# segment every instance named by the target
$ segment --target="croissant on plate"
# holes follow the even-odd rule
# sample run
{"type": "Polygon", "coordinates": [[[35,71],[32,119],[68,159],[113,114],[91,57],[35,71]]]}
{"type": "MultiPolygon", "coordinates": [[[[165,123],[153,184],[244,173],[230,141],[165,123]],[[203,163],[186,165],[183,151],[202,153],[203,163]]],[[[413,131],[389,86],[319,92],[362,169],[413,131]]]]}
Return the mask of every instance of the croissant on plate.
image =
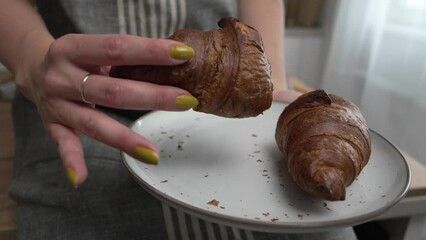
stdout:
{"type": "Polygon", "coordinates": [[[328,94],[322,90],[315,90],[301,96],[285,108],[278,120],[275,135],[276,143],[283,154],[289,173],[294,181],[304,190],[315,197],[333,201],[345,199],[345,188],[351,184],[359,174],[368,161],[371,153],[371,141],[367,124],[358,107],[352,103],[336,95],[328,94]]]}
{"type": "Polygon", "coordinates": [[[272,95],[273,87],[271,79],[271,71],[269,63],[266,57],[261,37],[257,30],[231,17],[221,18],[218,24],[221,28],[205,32],[193,29],[180,29],[168,38],[182,42],[195,50],[195,56],[186,63],[175,66],[115,66],[110,71],[110,76],[143,81],[164,85],[169,85],[179,87],[188,91],[199,100],[199,104],[194,110],[226,117],[239,118],[256,116],[269,108],[272,102],[272,95]]]}

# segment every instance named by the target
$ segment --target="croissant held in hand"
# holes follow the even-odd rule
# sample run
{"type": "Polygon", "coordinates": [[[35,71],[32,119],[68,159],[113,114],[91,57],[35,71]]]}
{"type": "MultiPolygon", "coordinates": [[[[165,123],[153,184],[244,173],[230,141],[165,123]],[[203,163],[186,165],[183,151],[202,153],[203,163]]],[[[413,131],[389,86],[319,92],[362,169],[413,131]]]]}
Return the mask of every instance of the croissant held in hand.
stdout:
{"type": "Polygon", "coordinates": [[[220,20],[218,24],[221,28],[205,32],[193,29],[180,29],[168,38],[182,42],[195,49],[195,57],[183,64],[175,66],[118,66],[111,69],[110,76],[145,81],[158,84],[176,86],[188,91],[199,100],[199,104],[194,110],[226,117],[247,117],[256,116],[269,108],[272,102],[272,92],[273,88],[270,74],[270,66],[265,54],[260,34],[253,28],[240,22],[236,18],[228,17],[220,20]]]}
{"type": "Polygon", "coordinates": [[[277,144],[287,163],[288,172],[297,184],[304,190],[314,196],[328,200],[345,200],[345,188],[350,185],[359,174],[368,161],[371,153],[371,142],[368,128],[366,122],[357,106],[352,103],[332,94],[328,94],[322,90],[315,90],[301,96],[286,107],[280,116],[277,124],[275,136],[277,144]]]}

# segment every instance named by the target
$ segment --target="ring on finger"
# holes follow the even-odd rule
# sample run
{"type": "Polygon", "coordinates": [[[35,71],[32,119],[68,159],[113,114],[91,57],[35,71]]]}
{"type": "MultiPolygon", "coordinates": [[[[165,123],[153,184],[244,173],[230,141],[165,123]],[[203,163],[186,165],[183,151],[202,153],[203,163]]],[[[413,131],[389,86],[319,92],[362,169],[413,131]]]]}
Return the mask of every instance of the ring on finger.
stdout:
{"type": "Polygon", "coordinates": [[[86,101],[85,94],[85,86],[89,78],[89,76],[92,74],[88,73],[90,74],[86,74],[83,79],[82,79],[80,83],[79,90],[81,98],[81,99],[83,102],[89,104],[93,109],[95,106],[95,104],[87,100],[86,101]]]}

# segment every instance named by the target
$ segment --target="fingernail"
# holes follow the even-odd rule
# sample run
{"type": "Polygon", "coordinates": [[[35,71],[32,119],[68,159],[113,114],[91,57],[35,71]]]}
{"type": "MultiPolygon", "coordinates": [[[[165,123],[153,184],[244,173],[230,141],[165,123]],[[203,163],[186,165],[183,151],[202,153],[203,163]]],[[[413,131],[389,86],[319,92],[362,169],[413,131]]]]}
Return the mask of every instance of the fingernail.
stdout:
{"type": "Polygon", "coordinates": [[[143,147],[136,147],[135,151],[135,155],[137,156],[139,160],[146,163],[151,164],[157,165],[159,161],[159,157],[158,154],[151,150],[147,148],[143,147]]]}
{"type": "Polygon", "coordinates": [[[78,186],[78,177],[74,170],[70,168],[66,168],[66,173],[69,181],[73,186],[73,187],[77,188],[78,186]]]}
{"type": "Polygon", "coordinates": [[[172,45],[169,50],[169,54],[172,58],[180,60],[186,60],[191,58],[195,56],[195,52],[193,48],[186,45],[172,45]]]}
{"type": "Polygon", "coordinates": [[[196,107],[199,103],[198,99],[190,95],[183,95],[176,97],[175,102],[175,103],[178,108],[184,109],[188,109],[196,107]]]}

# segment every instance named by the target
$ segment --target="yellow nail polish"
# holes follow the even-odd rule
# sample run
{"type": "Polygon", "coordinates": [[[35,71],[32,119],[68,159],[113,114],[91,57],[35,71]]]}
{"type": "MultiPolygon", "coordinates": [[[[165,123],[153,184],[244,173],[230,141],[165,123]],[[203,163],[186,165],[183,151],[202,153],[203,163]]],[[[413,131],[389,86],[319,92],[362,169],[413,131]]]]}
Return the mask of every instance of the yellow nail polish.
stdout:
{"type": "Polygon", "coordinates": [[[169,54],[172,58],[180,60],[186,60],[191,58],[195,56],[195,52],[193,48],[186,45],[172,45],[169,50],[169,54]]]}
{"type": "Polygon", "coordinates": [[[199,103],[198,99],[190,95],[183,95],[176,97],[175,102],[175,103],[178,108],[184,109],[188,109],[196,107],[199,103]]]}
{"type": "Polygon", "coordinates": [[[74,170],[70,168],[66,168],[66,173],[69,181],[76,189],[78,186],[78,177],[74,170]]]}
{"type": "Polygon", "coordinates": [[[151,164],[157,165],[159,161],[159,157],[158,154],[151,150],[147,148],[143,147],[136,147],[135,152],[135,154],[139,160],[146,163],[151,164]]]}

